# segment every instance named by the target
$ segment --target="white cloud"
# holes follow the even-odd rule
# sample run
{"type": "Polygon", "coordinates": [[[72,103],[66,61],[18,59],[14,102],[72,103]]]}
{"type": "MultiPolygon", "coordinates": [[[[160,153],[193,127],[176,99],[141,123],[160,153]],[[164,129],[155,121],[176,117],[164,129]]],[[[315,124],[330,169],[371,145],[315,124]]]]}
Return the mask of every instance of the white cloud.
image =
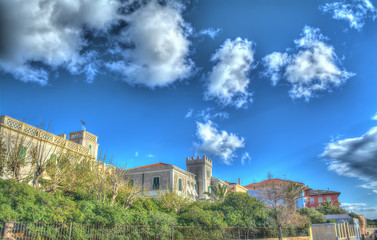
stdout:
{"type": "Polygon", "coordinates": [[[250,164],[251,158],[252,157],[250,157],[248,152],[246,152],[242,155],[241,160],[241,164],[244,165],[245,165],[245,164],[247,160],[248,164],[250,164]]]}
{"type": "Polygon", "coordinates": [[[366,183],[360,186],[368,189],[372,189],[374,193],[377,189],[377,128],[376,126],[360,137],[356,138],[350,138],[331,142],[326,146],[325,151],[320,155],[323,157],[328,159],[328,169],[335,172],[339,175],[358,178],[366,183]]]}
{"type": "Polygon", "coordinates": [[[209,29],[204,29],[199,32],[199,35],[206,35],[210,37],[212,39],[213,39],[217,36],[220,31],[220,29],[216,29],[216,30],[212,28],[207,28],[209,29]]]}
{"type": "Polygon", "coordinates": [[[353,76],[354,74],[341,69],[337,65],[340,61],[335,52],[332,46],[328,45],[323,41],[327,39],[319,33],[321,30],[305,26],[301,38],[294,41],[296,45],[297,54],[291,54],[275,52],[263,58],[263,62],[266,69],[263,75],[270,77],[273,85],[277,84],[283,76],[291,86],[289,93],[292,98],[304,98],[307,102],[311,98],[315,96],[318,92],[329,91],[334,87],[338,87],[345,83],[347,79],[353,76]]]}
{"type": "Polygon", "coordinates": [[[239,137],[232,133],[229,133],[223,130],[219,131],[215,126],[213,122],[209,121],[204,123],[197,122],[197,130],[196,134],[200,142],[194,144],[198,152],[205,154],[212,154],[220,158],[226,165],[230,165],[232,162],[234,157],[236,156],[234,152],[239,148],[244,147],[244,139],[239,137]]]}
{"type": "Polygon", "coordinates": [[[232,105],[238,108],[246,106],[251,95],[248,91],[248,87],[250,80],[247,76],[252,66],[254,59],[253,43],[245,39],[237,38],[234,40],[227,39],[221,47],[216,52],[210,60],[216,63],[207,77],[207,88],[205,94],[205,100],[213,99],[217,100],[222,105],[232,105]]]}
{"type": "Polygon", "coordinates": [[[268,69],[264,74],[271,77],[271,81],[274,87],[275,86],[276,86],[282,76],[281,75],[281,71],[283,67],[289,63],[289,55],[286,53],[275,52],[271,54],[270,54],[263,58],[263,62],[265,66],[267,66],[268,69]]]}
{"type": "Polygon", "coordinates": [[[350,0],[348,1],[344,1],[329,3],[323,4],[325,5],[320,6],[320,10],[324,13],[330,13],[333,19],[340,20],[349,21],[349,27],[360,31],[364,25],[367,19],[375,19],[377,15],[377,10],[369,0],[350,0]]]}
{"type": "Polygon", "coordinates": [[[185,116],[186,119],[189,118],[193,117],[201,121],[206,121],[218,118],[219,119],[228,119],[229,117],[229,116],[228,112],[222,111],[217,111],[214,109],[210,107],[208,107],[204,109],[199,111],[195,111],[198,113],[194,114],[194,109],[189,109],[185,116]]]}
{"type": "Polygon", "coordinates": [[[135,152],[135,157],[138,157],[139,155],[139,153],[137,152],[135,152]]]}
{"type": "Polygon", "coordinates": [[[373,120],[377,120],[377,112],[371,119],[373,120]]]}
{"type": "Polygon", "coordinates": [[[153,158],[156,157],[152,154],[148,154],[147,157],[149,158],[153,158]]]}
{"type": "Polygon", "coordinates": [[[119,6],[118,1],[86,0],[64,0],[54,1],[32,0],[24,1],[20,0],[0,1],[0,23],[1,27],[0,38],[0,69],[11,74],[16,78],[25,82],[36,82],[42,85],[47,84],[49,77],[48,71],[60,67],[65,68],[73,74],[78,74],[85,73],[87,76],[87,81],[91,82],[96,74],[98,65],[95,59],[96,55],[95,51],[83,52],[84,47],[87,46],[87,41],[84,37],[84,29],[94,32],[105,32],[111,24],[118,20],[117,10],[119,6]]]}
{"type": "Polygon", "coordinates": [[[341,207],[346,210],[352,212],[356,213],[360,215],[365,215],[365,217],[371,219],[375,219],[377,216],[377,207],[368,207],[368,205],[364,203],[341,203],[341,207]]]}
{"type": "Polygon", "coordinates": [[[190,118],[192,117],[193,113],[193,109],[190,108],[186,114],[185,117],[185,119],[190,118]]]}
{"type": "Polygon", "coordinates": [[[188,58],[190,41],[186,37],[192,33],[189,25],[185,23],[181,15],[182,6],[169,2],[165,5],[161,5],[155,1],[151,1],[125,17],[125,19],[129,25],[124,29],[119,39],[120,43],[131,47],[121,50],[114,50],[112,53],[121,54],[122,59],[106,64],[109,69],[120,73],[129,84],[135,84],[144,85],[151,88],[167,86],[178,80],[187,78],[193,68],[193,62],[188,58]]]}

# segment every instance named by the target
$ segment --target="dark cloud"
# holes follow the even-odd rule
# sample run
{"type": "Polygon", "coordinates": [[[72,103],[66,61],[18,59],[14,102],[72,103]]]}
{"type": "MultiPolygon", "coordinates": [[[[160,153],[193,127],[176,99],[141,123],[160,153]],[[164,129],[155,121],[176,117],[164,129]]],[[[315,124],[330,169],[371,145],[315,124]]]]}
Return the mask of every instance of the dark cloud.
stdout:
{"type": "Polygon", "coordinates": [[[369,189],[373,189],[373,192],[377,193],[377,127],[374,127],[361,137],[345,139],[332,142],[327,145],[321,156],[328,159],[329,163],[328,169],[340,175],[359,178],[366,183],[361,186],[369,189]]]}

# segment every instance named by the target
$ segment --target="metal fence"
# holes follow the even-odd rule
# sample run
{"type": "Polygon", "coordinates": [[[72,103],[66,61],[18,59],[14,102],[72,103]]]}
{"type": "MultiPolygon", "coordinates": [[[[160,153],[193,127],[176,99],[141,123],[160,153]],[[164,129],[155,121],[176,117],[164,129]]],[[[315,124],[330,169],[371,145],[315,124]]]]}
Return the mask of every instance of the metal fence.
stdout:
{"type": "MultiPolygon", "coordinates": [[[[260,228],[237,228],[233,227],[229,228],[213,228],[193,226],[136,226],[120,225],[106,226],[95,224],[63,223],[34,223],[8,222],[0,225],[0,229],[3,234],[3,239],[22,240],[36,239],[51,240],[87,240],[100,240],[104,239],[119,240],[143,239],[150,240],[181,240],[185,239],[189,240],[222,239],[245,239],[268,238],[277,237],[278,233],[277,229],[268,227],[260,228]]],[[[290,237],[309,236],[308,229],[302,228],[284,228],[283,233],[284,237],[290,237]]]]}

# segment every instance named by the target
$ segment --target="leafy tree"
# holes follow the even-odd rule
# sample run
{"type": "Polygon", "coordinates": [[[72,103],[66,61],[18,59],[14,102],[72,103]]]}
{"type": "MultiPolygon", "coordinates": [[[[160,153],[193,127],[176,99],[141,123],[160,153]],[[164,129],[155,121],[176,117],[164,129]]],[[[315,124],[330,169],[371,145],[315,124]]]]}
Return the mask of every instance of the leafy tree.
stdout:
{"type": "Polygon", "coordinates": [[[206,210],[201,208],[196,205],[191,205],[193,206],[187,206],[183,209],[182,210],[178,216],[178,221],[181,226],[200,226],[212,228],[225,226],[224,219],[224,215],[222,211],[210,210],[206,210]]]}
{"type": "Polygon", "coordinates": [[[308,217],[311,223],[311,224],[315,224],[326,223],[326,219],[324,215],[320,212],[316,210],[309,208],[301,208],[299,211],[300,214],[308,217]]]}
{"type": "Polygon", "coordinates": [[[333,204],[332,202],[324,201],[325,202],[321,202],[320,205],[316,210],[320,212],[325,215],[338,214],[347,214],[347,211],[343,209],[338,206],[333,204]]]}
{"type": "Polygon", "coordinates": [[[266,217],[266,206],[255,198],[246,193],[236,192],[232,192],[225,198],[224,202],[219,204],[218,208],[224,212],[225,216],[225,220],[229,226],[243,227],[249,229],[252,227],[262,226],[265,221],[266,217]]]}
{"type": "Polygon", "coordinates": [[[175,213],[179,212],[182,207],[188,204],[189,200],[187,197],[174,190],[169,190],[165,192],[160,192],[158,193],[159,201],[161,208],[168,212],[174,211],[175,213]]]}
{"type": "Polygon", "coordinates": [[[226,197],[229,193],[227,189],[228,186],[224,184],[225,185],[219,184],[216,186],[210,186],[210,192],[204,192],[204,194],[205,194],[211,198],[211,200],[221,202],[223,202],[226,197]]]}

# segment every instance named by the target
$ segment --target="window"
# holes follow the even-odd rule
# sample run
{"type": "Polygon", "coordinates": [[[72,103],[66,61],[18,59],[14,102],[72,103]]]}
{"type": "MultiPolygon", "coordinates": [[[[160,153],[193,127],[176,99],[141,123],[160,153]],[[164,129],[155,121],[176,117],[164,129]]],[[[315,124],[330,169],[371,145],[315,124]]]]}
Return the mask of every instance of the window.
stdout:
{"type": "Polygon", "coordinates": [[[310,198],[310,203],[314,203],[314,198],[310,198]]]}
{"type": "Polygon", "coordinates": [[[318,202],[323,202],[323,201],[322,197],[319,197],[318,200],[318,202]]]}
{"type": "Polygon", "coordinates": [[[207,175],[208,179],[210,176],[210,172],[211,171],[207,170],[207,175]]]}
{"type": "Polygon", "coordinates": [[[154,177],[153,180],[153,188],[152,186],[153,190],[159,190],[160,189],[159,178],[160,177],[154,177]]]}
{"type": "Polygon", "coordinates": [[[24,162],[25,160],[27,147],[21,146],[20,145],[19,152],[19,158],[24,162]]]}
{"type": "Polygon", "coordinates": [[[331,197],[327,197],[327,201],[330,202],[331,202],[331,197]]]}
{"type": "Polygon", "coordinates": [[[179,180],[179,191],[182,191],[182,179],[181,178],[177,179],[179,180]]]}

